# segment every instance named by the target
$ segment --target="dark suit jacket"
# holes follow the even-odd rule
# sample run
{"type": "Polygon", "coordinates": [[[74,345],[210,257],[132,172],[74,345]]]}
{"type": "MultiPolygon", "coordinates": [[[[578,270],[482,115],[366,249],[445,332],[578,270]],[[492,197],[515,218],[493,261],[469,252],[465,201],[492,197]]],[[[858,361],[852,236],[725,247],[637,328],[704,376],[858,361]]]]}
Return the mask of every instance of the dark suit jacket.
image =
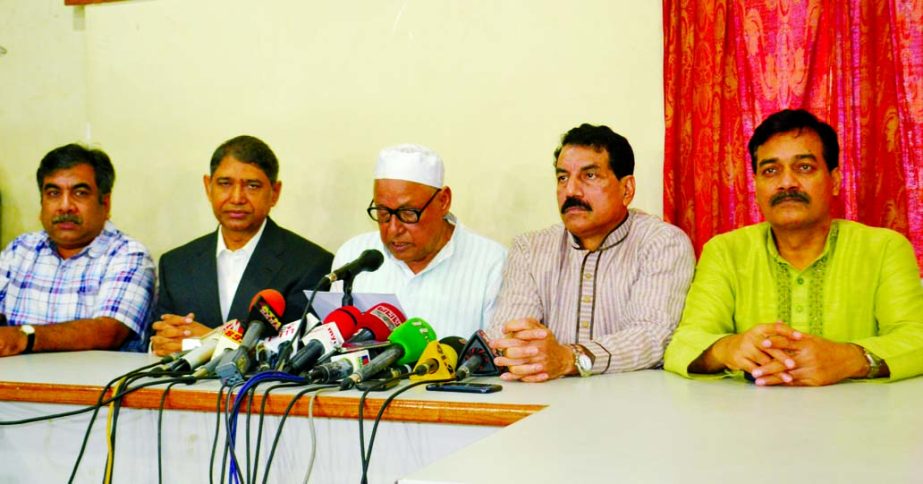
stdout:
{"type": "MultiPolygon", "coordinates": [[[[267,219],[266,226],[244,272],[231,305],[228,319],[238,319],[245,324],[251,299],[259,291],[269,288],[278,290],[286,298],[286,308],[281,322],[287,323],[300,318],[307,303],[303,290],[312,290],[321,278],[330,271],[333,257],[330,252],[267,219]]],[[[224,322],[221,315],[217,274],[216,253],[218,230],[166,253],[159,260],[159,286],[157,308],[153,316],[156,321],[164,314],[184,315],[193,312],[197,321],[210,327],[216,327],[224,322]]]]}

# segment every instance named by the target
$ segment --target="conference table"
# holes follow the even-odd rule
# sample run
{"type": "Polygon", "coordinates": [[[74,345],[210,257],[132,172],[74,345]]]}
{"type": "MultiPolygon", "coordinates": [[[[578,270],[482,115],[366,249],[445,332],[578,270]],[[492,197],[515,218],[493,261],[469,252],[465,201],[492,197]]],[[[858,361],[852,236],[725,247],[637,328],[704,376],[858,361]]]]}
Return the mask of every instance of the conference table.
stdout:
{"type": "MultiPolygon", "coordinates": [[[[823,388],[760,388],[739,379],[689,380],[657,369],[622,374],[562,379],[542,384],[503,383],[502,392],[482,395],[429,392],[418,386],[399,396],[387,410],[377,436],[369,472],[369,482],[431,483],[586,482],[761,482],[783,483],[854,482],[923,482],[923,378],[891,383],[849,382],[823,388]]],[[[109,352],[20,355],[0,360],[0,420],[5,421],[54,413],[95,403],[102,386],[113,377],[156,360],[152,356],[109,352]]],[[[320,394],[314,407],[316,434],[311,438],[306,398],[299,400],[285,426],[268,482],[302,482],[313,446],[317,451],[311,482],[358,482],[360,474],[357,415],[359,391],[320,394]]],[[[163,482],[209,482],[210,445],[215,434],[217,381],[175,386],[166,396],[163,418],[163,482]]],[[[67,482],[90,416],[85,414],[43,422],[0,427],[0,482],[67,482]]],[[[157,418],[163,388],[151,387],[126,396],[119,416],[113,482],[157,482],[157,418]]],[[[101,482],[105,471],[105,409],[97,420],[75,482],[101,482]]],[[[296,389],[278,389],[268,397],[260,470],[262,476],[268,445],[296,389]]],[[[364,410],[368,423],[390,392],[370,394],[364,410]]],[[[243,430],[238,431],[237,455],[244,464],[243,430]]],[[[219,480],[220,456],[212,478],[219,480]]],[[[238,421],[241,429],[246,427],[243,414],[238,421]]],[[[477,381],[500,382],[495,378],[482,378],[477,381]]],[[[249,428],[257,428],[254,414],[249,428]]]]}

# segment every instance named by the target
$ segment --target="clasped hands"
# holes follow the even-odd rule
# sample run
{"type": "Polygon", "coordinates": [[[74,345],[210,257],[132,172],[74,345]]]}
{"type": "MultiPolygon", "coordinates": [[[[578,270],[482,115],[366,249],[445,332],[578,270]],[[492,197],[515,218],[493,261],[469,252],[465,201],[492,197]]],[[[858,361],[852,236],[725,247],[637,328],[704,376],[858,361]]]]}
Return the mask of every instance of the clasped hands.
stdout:
{"type": "Polygon", "coordinates": [[[757,385],[821,386],[836,383],[847,378],[864,376],[869,370],[861,347],[848,343],[837,343],[818,336],[802,333],[781,322],[757,325],[743,333],[727,336],[717,341],[708,351],[724,368],[746,371],[753,376],[757,385]]]}
{"type": "Polygon", "coordinates": [[[490,346],[500,352],[501,356],[494,359],[496,366],[507,367],[508,371],[500,375],[501,379],[508,381],[541,382],[576,373],[573,351],[569,347],[558,343],[552,331],[534,318],[524,318],[509,321],[503,325],[503,337],[491,341],[490,346]]]}
{"type": "Polygon", "coordinates": [[[165,356],[182,350],[182,340],[188,338],[199,337],[211,331],[212,329],[194,320],[195,316],[192,312],[184,316],[169,314],[162,315],[161,320],[154,322],[151,328],[156,332],[151,338],[152,349],[155,354],[159,356],[165,356]]]}

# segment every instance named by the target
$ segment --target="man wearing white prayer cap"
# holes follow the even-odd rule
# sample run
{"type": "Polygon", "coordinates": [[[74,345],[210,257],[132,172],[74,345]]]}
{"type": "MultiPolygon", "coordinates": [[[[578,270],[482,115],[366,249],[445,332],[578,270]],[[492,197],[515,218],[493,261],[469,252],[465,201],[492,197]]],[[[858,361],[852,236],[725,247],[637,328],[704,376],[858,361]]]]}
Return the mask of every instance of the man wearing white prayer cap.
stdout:
{"type": "Polygon", "coordinates": [[[485,328],[490,320],[501,282],[506,250],[502,245],[472,232],[462,225],[451,212],[452,191],[444,182],[444,164],[438,154],[426,147],[410,143],[382,149],[377,160],[372,200],[367,209],[368,216],[378,224],[378,231],[359,235],[346,242],[337,252],[332,265],[334,269],[355,259],[366,249],[377,249],[385,255],[385,262],[377,271],[360,273],[353,282],[353,291],[363,293],[396,293],[407,317],[421,317],[432,325],[439,337],[454,335],[468,337],[476,330],[485,328]]]}

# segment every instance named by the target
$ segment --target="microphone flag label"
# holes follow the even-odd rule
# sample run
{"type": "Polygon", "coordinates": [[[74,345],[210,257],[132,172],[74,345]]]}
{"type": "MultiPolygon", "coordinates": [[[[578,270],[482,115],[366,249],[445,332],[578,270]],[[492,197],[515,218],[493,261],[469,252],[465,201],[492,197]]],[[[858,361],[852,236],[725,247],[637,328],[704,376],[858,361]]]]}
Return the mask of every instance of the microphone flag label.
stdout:
{"type": "Polygon", "coordinates": [[[281,328],[282,324],[281,322],[275,314],[272,308],[269,304],[264,301],[260,301],[259,312],[263,317],[265,321],[273,327],[276,332],[281,328]]]}

